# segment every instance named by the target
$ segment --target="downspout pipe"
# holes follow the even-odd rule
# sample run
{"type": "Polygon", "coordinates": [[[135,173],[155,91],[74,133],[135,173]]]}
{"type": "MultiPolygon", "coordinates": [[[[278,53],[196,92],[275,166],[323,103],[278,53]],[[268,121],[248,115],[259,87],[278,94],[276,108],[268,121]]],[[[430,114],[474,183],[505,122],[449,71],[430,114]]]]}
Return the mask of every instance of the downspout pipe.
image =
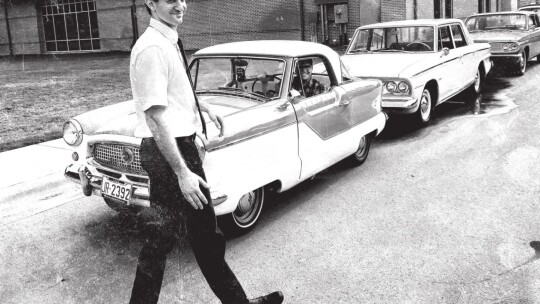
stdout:
{"type": "Polygon", "coordinates": [[[414,0],[413,4],[414,8],[414,15],[413,17],[415,20],[418,19],[417,9],[418,5],[417,0],[414,0]]]}
{"type": "Polygon", "coordinates": [[[8,15],[8,11],[7,7],[8,3],[7,4],[8,0],[4,0],[3,3],[4,3],[4,7],[6,22],[6,26],[8,41],[10,52],[10,57],[13,57],[13,45],[10,27],[8,15]]]}
{"type": "Polygon", "coordinates": [[[305,39],[305,28],[304,30],[305,25],[305,21],[304,0],[299,0],[300,14],[300,18],[301,36],[301,40],[304,41],[305,39]]]}

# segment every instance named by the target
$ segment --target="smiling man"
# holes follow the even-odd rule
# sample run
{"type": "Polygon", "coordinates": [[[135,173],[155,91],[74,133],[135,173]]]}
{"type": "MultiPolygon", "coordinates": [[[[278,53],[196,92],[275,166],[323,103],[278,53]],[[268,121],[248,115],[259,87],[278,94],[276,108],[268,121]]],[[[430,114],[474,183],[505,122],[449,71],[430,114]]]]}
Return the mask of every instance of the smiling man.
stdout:
{"type": "Polygon", "coordinates": [[[138,122],[133,135],[142,139],[140,150],[141,165],[148,174],[150,182],[150,200],[152,208],[144,211],[145,223],[145,238],[139,257],[130,303],[140,303],[149,304],[158,302],[167,255],[179,241],[181,226],[185,227],[186,235],[200,269],[212,290],[223,304],[280,304],[283,300],[282,292],[275,292],[249,301],[242,287],[224,259],[225,249],[225,239],[216,224],[216,219],[202,164],[194,140],[200,118],[205,131],[205,123],[200,111],[205,111],[223,135],[224,128],[223,119],[214,113],[207,104],[198,102],[191,85],[181,44],[176,30],[182,22],[187,6],[185,0],[144,0],[151,16],[150,25],[133,47],[130,62],[130,79],[138,122]]]}

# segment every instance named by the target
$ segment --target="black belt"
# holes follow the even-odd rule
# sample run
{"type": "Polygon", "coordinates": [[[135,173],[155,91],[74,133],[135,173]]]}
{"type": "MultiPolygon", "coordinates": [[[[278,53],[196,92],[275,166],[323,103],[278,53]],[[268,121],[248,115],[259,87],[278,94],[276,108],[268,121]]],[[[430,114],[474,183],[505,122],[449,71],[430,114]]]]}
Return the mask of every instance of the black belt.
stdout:
{"type": "Polygon", "coordinates": [[[178,137],[175,138],[177,142],[181,142],[188,143],[194,142],[196,134],[197,133],[193,133],[193,134],[188,136],[178,137]]]}

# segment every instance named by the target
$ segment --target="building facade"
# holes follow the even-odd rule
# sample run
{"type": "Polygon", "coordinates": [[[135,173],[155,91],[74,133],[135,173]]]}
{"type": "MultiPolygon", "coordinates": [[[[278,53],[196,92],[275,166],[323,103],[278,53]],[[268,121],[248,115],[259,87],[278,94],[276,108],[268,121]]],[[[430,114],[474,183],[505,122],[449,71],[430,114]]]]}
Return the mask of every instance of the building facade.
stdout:
{"type": "MultiPolygon", "coordinates": [[[[511,10],[540,0],[282,0],[264,1],[242,0],[229,1],[225,6],[221,0],[191,0],[180,33],[185,39],[186,48],[192,50],[230,41],[274,39],[303,40],[335,45],[345,45],[357,27],[366,24],[396,20],[428,18],[463,18],[476,12],[511,10]]],[[[92,52],[129,51],[135,40],[147,27],[149,20],[143,0],[0,0],[0,56],[38,54],[92,52]]]]}

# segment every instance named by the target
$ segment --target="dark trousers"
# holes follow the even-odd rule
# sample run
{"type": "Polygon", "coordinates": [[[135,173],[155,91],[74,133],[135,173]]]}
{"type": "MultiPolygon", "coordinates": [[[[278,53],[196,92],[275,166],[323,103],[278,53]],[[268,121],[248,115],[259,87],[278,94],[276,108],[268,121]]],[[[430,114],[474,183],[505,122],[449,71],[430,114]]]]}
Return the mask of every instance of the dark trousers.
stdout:
{"type": "MultiPolygon", "coordinates": [[[[145,230],[146,236],[139,257],[130,303],[157,303],[159,296],[166,263],[167,255],[179,241],[180,227],[184,224],[187,238],[199,266],[210,287],[223,304],[241,304],[249,302],[242,287],[224,259],[225,249],[225,240],[216,223],[216,219],[209,191],[200,187],[209,203],[202,210],[193,208],[185,199],[179,187],[177,177],[159,150],[153,138],[146,138],[142,141],[140,150],[141,164],[148,174],[150,181],[150,199],[152,206],[146,219],[145,230]]],[[[177,145],[188,167],[191,171],[205,179],[202,163],[192,136],[177,138],[177,145]]]]}

